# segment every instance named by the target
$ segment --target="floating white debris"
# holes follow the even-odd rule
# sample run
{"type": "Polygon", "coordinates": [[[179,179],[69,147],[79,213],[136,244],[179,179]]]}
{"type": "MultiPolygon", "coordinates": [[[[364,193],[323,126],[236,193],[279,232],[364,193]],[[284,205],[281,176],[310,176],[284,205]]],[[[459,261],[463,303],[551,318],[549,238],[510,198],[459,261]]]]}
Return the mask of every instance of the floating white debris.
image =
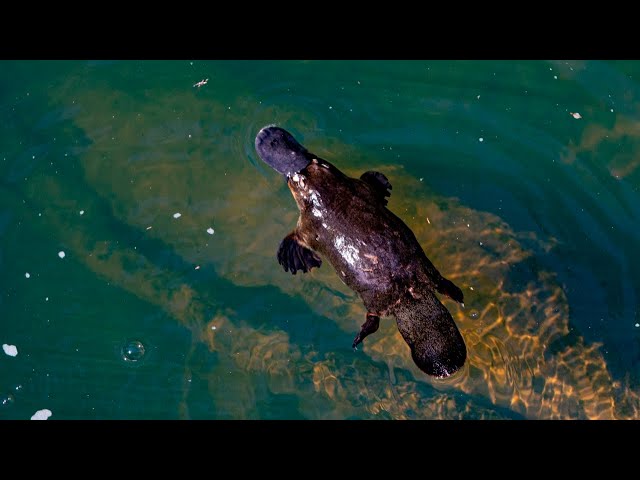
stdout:
{"type": "Polygon", "coordinates": [[[38,410],[31,418],[31,420],[47,420],[51,415],[52,417],[52,412],[48,409],[41,409],[43,410],[38,410]]]}
{"type": "Polygon", "coordinates": [[[217,328],[215,325],[211,327],[212,330],[216,330],[217,328]]]}
{"type": "Polygon", "coordinates": [[[635,326],[636,327],[640,327],[640,323],[636,323],[635,326]]]}
{"type": "Polygon", "coordinates": [[[468,287],[471,288],[469,289],[473,291],[474,289],[472,286],[468,287]]]}
{"type": "Polygon", "coordinates": [[[194,84],[193,87],[195,87],[199,88],[207,84],[209,79],[207,78],[208,79],[204,79],[194,84]]]}
{"type": "Polygon", "coordinates": [[[177,212],[173,214],[173,218],[177,218],[176,219],[181,217],[181,213],[177,212]]]}
{"type": "Polygon", "coordinates": [[[65,252],[63,251],[59,251],[58,254],[58,255],[62,260],[65,256],[65,252]]]}
{"type": "Polygon", "coordinates": [[[557,75],[554,75],[554,79],[558,80],[556,79],[558,79],[557,75]]]}
{"type": "Polygon", "coordinates": [[[195,270],[199,270],[200,268],[200,266],[199,265],[195,267],[195,270]]]}
{"type": "Polygon", "coordinates": [[[30,273],[26,272],[25,275],[25,276],[27,279],[30,278],[30,273]]]}
{"type": "Polygon", "coordinates": [[[613,114],[614,110],[612,107],[610,110],[613,114]]]}
{"type": "Polygon", "coordinates": [[[49,297],[47,297],[46,296],[45,301],[49,301],[49,297]]]}
{"type": "Polygon", "coordinates": [[[148,230],[152,229],[152,226],[149,226],[145,229],[148,230]]]}
{"type": "Polygon", "coordinates": [[[84,210],[80,210],[79,214],[82,215],[84,214],[84,210]]]}
{"type": "Polygon", "coordinates": [[[214,233],[214,229],[211,227],[210,226],[207,230],[207,233],[211,235],[215,234],[214,233]]]}
{"type": "Polygon", "coordinates": [[[480,95],[477,95],[477,99],[480,99],[480,95]]]}
{"type": "Polygon", "coordinates": [[[483,142],[484,141],[483,137],[480,137],[479,140],[479,142],[483,142]]]}
{"type": "Polygon", "coordinates": [[[576,119],[580,119],[583,117],[577,112],[570,112],[570,116],[571,115],[576,119]]]}
{"type": "Polygon", "coordinates": [[[430,221],[428,217],[426,217],[426,219],[428,223],[429,225],[430,223],[430,221]]]}
{"type": "Polygon", "coordinates": [[[5,354],[9,356],[15,357],[18,353],[17,348],[15,345],[3,344],[2,347],[5,354]]]}

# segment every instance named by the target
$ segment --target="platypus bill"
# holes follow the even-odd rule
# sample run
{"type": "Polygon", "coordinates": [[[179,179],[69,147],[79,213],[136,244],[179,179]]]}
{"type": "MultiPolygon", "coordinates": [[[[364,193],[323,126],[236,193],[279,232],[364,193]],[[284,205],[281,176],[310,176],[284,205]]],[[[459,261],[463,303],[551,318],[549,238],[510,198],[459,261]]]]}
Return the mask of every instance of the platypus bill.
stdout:
{"type": "Polygon", "coordinates": [[[413,360],[420,369],[429,375],[440,378],[448,377],[460,369],[466,361],[466,347],[462,336],[449,312],[433,292],[445,295],[462,304],[464,294],[454,283],[443,277],[427,257],[411,230],[386,207],[392,186],[386,176],[379,172],[367,171],[359,179],[348,177],[332,164],[308,151],[285,130],[275,126],[267,126],[260,130],[255,139],[256,151],[262,160],[284,176],[300,211],[296,228],[283,239],[277,251],[277,259],[284,269],[295,275],[297,271],[308,272],[311,268],[322,266],[321,257],[329,261],[345,284],[358,293],[368,311],[366,319],[353,342],[354,348],[368,336],[378,330],[380,317],[390,315],[395,316],[399,331],[410,348],[413,360]]]}

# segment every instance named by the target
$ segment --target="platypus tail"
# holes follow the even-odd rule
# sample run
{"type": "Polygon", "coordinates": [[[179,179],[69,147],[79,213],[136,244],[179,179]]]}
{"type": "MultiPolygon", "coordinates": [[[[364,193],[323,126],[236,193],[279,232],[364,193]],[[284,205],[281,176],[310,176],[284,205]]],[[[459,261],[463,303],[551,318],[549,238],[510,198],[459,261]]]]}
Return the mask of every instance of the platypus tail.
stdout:
{"type": "Polygon", "coordinates": [[[460,369],[466,361],[466,347],[462,336],[449,312],[431,290],[424,290],[417,296],[406,295],[394,310],[398,328],[403,338],[410,347],[413,360],[420,369],[429,375],[441,378],[448,377],[460,369]]]}
{"type": "Polygon", "coordinates": [[[437,287],[438,292],[451,298],[464,306],[464,302],[463,293],[460,288],[456,286],[453,282],[443,277],[441,277],[439,285],[437,287]]]}

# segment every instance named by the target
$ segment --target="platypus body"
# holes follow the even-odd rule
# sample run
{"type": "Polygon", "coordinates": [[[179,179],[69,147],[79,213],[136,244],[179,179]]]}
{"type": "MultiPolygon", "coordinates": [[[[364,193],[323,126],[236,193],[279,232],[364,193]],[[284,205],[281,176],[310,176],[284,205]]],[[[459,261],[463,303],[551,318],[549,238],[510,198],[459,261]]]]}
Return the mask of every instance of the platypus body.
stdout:
{"type": "Polygon", "coordinates": [[[321,266],[321,257],[329,261],[345,284],[359,294],[368,312],[365,321],[353,342],[354,348],[369,335],[377,331],[381,316],[395,316],[400,333],[410,348],[413,360],[422,371],[434,377],[445,378],[459,370],[466,361],[466,348],[462,336],[449,312],[436,296],[435,291],[463,304],[463,293],[456,285],[441,275],[426,255],[412,232],[404,222],[386,207],[392,186],[382,173],[367,170],[359,179],[348,177],[332,164],[311,153],[296,141],[290,133],[276,126],[267,126],[258,133],[255,142],[257,153],[263,161],[284,176],[301,213],[296,228],[283,239],[277,252],[277,259],[284,269],[294,274],[298,271],[307,272],[312,268],[321,266]]]}

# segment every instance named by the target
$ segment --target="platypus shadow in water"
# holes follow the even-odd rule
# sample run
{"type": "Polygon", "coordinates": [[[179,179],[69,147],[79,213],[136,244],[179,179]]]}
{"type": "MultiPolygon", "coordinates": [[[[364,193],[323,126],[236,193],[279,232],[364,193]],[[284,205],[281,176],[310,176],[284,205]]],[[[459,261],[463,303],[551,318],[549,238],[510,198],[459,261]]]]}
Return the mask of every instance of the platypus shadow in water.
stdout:
{"type": "Polygon", "coordinates": [[[386,207],[391,188],[390,181],[381,173],[367,170],[359,179],[348,177],[332,164],[308,151],[285,130],[275,126],[265,126],[256,136],[255,147],[260,159],[284,176],[300,211],[296,228],[283,239],[277,252],[277,259],[284,269],[295,275],[297,271],[306,272],[323,264],[319,254],[330,262],[343,282],[360,295],[368,312],[365,321],[353,342],[354,348],[379,327],[380,316],[391,315],[395,317],[399,331],[410,348],[413,360],[423,372],[439,378],[448,377],[460,369],[466,361],[465,343],[450,313],[435,295],[436,291],[462,304],[464,294],[455,284],[443,277],[427,257],[410,228],[386,207]]]}

